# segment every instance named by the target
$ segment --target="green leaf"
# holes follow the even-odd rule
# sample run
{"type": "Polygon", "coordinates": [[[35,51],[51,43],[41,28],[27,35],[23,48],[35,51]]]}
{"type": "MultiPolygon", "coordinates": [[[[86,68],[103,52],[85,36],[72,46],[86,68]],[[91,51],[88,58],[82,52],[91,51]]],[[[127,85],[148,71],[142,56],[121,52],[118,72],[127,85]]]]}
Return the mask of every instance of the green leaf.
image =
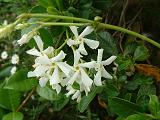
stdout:
{"type": "Polygon", "coordinates": [[[39,5],[40,5],[46,8],[53,5],[53,4],[52,0],[38,0],[39,5]]]}
{"type": "Polygon", "coordinates": [[[138,46],[135,51],[134,54],[134,59],[137,61],[142,61],[146,60],[149,56],[148,49],[144,46],[138,46]]]}
{"type": "Polygon", "coordinates": [[[128,116],[125,120],[151,120],[153,119],[148,116],[144,114],[135,114],[133,115],[128,116]]]}
{"type": "Polygon", "coordinates": [[[10,71],[12,67],[13,66],[6,66],[8,67],[1,68],[0,71],[0,79],[4,77],[6,77],[10,75],[10,71]]]}
{"type": "Polygon", "coordinates": [[[97,39],[100,43],[100,47],[104,49],[104,52],[109,54],[110,55],[117,55],[118,54],[118,50],[117,47],[116,42],[113,37],[112,37],[110,33],[106,32],[101,32],[97,34],[95,35],[97,35],[97,39]]]}
{"type": "Polygon", "coordinates": [[[38,95],[39,95],[44,98],[48,100],[54,101],[55,100],[59,100],[60,98],[59,94],[58,96],[56,92],[57,91],[55,91],[47,86],[43,87],[38,86],[37,89],[37,91],[38,95]]]}
{"type": "Polygon", "coordinates": [[[159,98],[155,95],[151,95],[149,96],[150,98],[149,105],[149,109],[152,115],[156,116],[158,112],[159,110],[160,112],[160,107],[158,99],[159,98]]]}
{"type": "Polygon", "coordinates": [[[5,109],[0,108],[0,120],[2,120],[2,117],[7,113],[3,110],[5,109]]]}
{"type": "Polygon", "coordinates": [[[44,45],[45,47],[52,46],[54,41],[53,40],[51,34],[47,29],[43,28],[39,30],[40,36],[44,43],[44,45]]]}
{"type": "Polygon", "coordinates": [[[47,10],[47,12],[54,15],[58,15],[59,13],[59,11],[54,7],[48,7],[47,10]]]}
{"type": "Polygon", "coordinates": [[[79,104],[78,105],[78,109],[80,112],[84,112],[87,108],[91,101],[92,101],[98,92],[99,94],[102,90],[102,87],[96,87],[87,95],[89,96],[83,96],[79,104]]]}
{"type": "Polygon", "coordinates": [[[9,113],[7,115],[3,116],[3,119],[1,120],[23,120],[24,117],[22,113],[18,112],[13,112],[9,113]]]}
{"type": "Polygon", "coordinates": [[[27,70],[20,70],[17,72],[8,79],[7,79],[6,83],[4,87],[6,89],[11,89],[19,91],[28,91],[35,87],[36,85],[37,87],[38,81],[38,80],[34,78],[27,78],[27,70]]]}
{"type": "Polygon", "coordinates": [[[15,111],[17,107],[18,107],[20,103],[20,99],[21,95],[20,92],[14,90],[0,89],[0,107],[2,107],[2,108],[10,110],[15,111]]]}
{"type": "Polygon", "coordinates": [[[61,95],[59,100],[55,101],[53,101],[53,110],[55,111],[59,111],[68,103],[70,98],[65,96],[66,95],[61,95]]]}
{"type": "Polygon", "coordinates": [[[114,98],[110,98],[108,102],[109,106],[109,107],[111,111],[112,112],[120,116],[125,117],[129,116],[130,115],[134,114],[138,112],[142,112],[141,107],[140,107],[134,103],[131,102],[127,100],[116,97],[112,97],[114,98]]]}

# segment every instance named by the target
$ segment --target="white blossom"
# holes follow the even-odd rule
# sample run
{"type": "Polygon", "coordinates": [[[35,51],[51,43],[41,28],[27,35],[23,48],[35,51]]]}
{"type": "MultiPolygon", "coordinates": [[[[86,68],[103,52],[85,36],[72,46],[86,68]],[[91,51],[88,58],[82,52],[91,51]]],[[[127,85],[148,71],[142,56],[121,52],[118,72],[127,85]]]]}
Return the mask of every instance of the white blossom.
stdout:
{"type": "Polygon", "coordinates": [[[3,59],[7,59],[8,55],[7,51],[3,51],[1,54],[1,58],[3,59]]]}
{"type": "Polygon", "coordinates": [[[81,98],[81,94],[80,90],[75,89],[71,86],[69,86],[71,85],[67,86],[66,90],[69,92],[65,94],[68,98],[70,95],[74,95],[72,97],[72,100],[77,99],[77,102],[80,102],[81,98]]]}
{"type": "Polygon", "coordinates": [[[11,71],[11,75],[12,75],[16,72],[17,68],[15,65],[13,68],[12,66],[10,73],[11,71]]]}
{"type": "Polygon", "coordinates": [[[86,55],[88,54],[84,46],[84,43],[88,45],[91,49],[96,49],[99,45],[99,41],[97,41],[85,38],[86,35],[90,34],[93,30],[94,29],[90,26],[87,26],[84,30],[79,36],[78,34],[77,27],[75,26],[70,26],[70,28],[73,33],[75,37],[73,40],[71,39],[68,40],[67,43],[69,46],[75,45],[79,45],[79,46],[78,50],[81,54],[86,55]]]}
{"type": "Polygon", "coordinates": [[[14,54],[11,59],[11,63],[14,64],[18,64],[19,62],[19,56],[16,54],[14,54]]]}
{"type": "Polygon", "coordinates": [[[81,93],[82,91],[86,91],[85,92],[87,96],[89,91],[90,93],[90,89],[92,85],[93,81],[88,75],[85,70],[85,66],[86,67],[90,66],[90,68],[94,68],[94,66],[95,62],[93,61],[94,62],[79,63],[80,58],[82,57],[78,51],[76,51],[78,50],[74,51],[74,73],[72,75],[70,79],[69,79],[67,84],[69,85],[73,85],[74,82],[78,83],[80,85],[80,89],[81,93]]]}
{"type": "Polygon", "coordinates": [[[95,69],[97,72],[94,78],[94,82],[96,86],[98,86],[102,85],[101,77],[108,78],[108,79],[112,79],[112,76],[105,70],[104,66],[111,64],[117,57],[116,56],[112,56],[106,60],[102,61],[103,51],[103,49],[98,49],[98,53],[96,65],[95,69]]]}

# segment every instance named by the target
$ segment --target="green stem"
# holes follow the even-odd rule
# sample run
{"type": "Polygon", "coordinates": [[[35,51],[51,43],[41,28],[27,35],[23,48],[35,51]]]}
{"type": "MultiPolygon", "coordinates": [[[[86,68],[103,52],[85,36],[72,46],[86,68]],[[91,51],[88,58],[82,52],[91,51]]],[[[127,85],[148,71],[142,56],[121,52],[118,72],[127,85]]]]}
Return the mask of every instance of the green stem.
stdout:
{"type": "Polygon", "coordinates": [[[29,18],[33,17],[38,18],[52,18],[57,19],[70,20],[82,22],[89,23],[94,22],[91,20],[81,18],[66,16],[56,15],[42,14],[24,14],[20,16],[21,18],[21,16],[24,17],[29,18]]]}
{"type": "MultiPolygon", "coordinates": [[[[39,22],[39,24],[43,24],[45,26],[55,25],[60,26],[79,26],[90,25],[96,23],[96,21],[94,21],[86,19],[74,17],[66,16],[55,15],[43,14],[24,14],[18,17],[21,18],[29,18],[33,17],[38,18],[51,18],[56,19],[71,20],[80,22],[84,22],[82,23],[61,23],[57,22],[51,23],[53,22],[44,23],[39,22]]],[[[98,23],[97,21],[98,25],[97,23],[98,26],[97,27],[108,29],[114,30],[126,33],[130,35],[132,35],[139,38],[152,44],[158,47],[159,48],[160,48],[160,44],[149,38],[143,35],[137,33],[133,31],[129,30],[126,29],[118,26],[102,23],[98,23]]]]}
{"type": "Polygon", "coordinates": [[[136,36],[137,37],[152,44],[158,47],[159,48],[160,48],[160,44],[149,38],[143,35],[137,33],[133,31],[129,30],[126,29],[121,27],[108,24],[101,23],[97,24],[100,25],[97,27],[108,29],[114,30],[126,33],[130,35],[136,36]]]}
{"type": "Polygon", "coordinates": [[[87,26],[91,24],[87,23],[68,23],[54,22],[44,22],[46,23],[42,22],[37,22],[37,24],[41,24],[43,26],[53,26],[51,25],[56,26],[87,26]]]}

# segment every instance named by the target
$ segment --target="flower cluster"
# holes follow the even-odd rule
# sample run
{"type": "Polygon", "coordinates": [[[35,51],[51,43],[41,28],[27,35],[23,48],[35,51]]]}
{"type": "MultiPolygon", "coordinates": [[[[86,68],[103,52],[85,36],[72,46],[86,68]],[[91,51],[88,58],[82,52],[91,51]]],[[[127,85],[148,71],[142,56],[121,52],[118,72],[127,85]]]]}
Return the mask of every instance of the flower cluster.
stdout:
{"type": "MultiPolygon", "coordinates": [[[[106,60],[102,60],[103,54],[103,49],[98,49],[98,51],[97,60],[93,60],[89,62],[86,62],[82,59],[84,55],[88,55],[87,51],[85,48],[85,44],[91,48],[92,49],[97,49],[99,45],[99,41],[89,39],[84,37],[92,32],[93,32],[93,28],[90,26],[86,27],[83,32],[79,35],[78,32],[77,27],[73,26],[69,27],[75,36],[69,39],[68,38],[67,45],[69,46],[73,49],[74,61],[73,65],[69,65],[65,59],[65,58],[67,54],[65,53],[61,50],[57,53],[56,49],[55,49],[51,46],[47,47],[49,48],[44,49],[44,44],[40,36],[36,35],[34,37],[35,41],[37,45],[38,49],[35,48],[35,47],[30,50],[27,51],[27,53],[36,57],[34,65],[33,64],[34,70],[29,72],[28,73],[28,77],[35,77],[39,78],[39,83],[41,87],[43,87],[47,84],[50,84],[53,89],[56,90],[57,94],[60,92],[62,87],[66,88],[67,91],[66,96],[71,96],[72,94],[72,99],[77,99],[77,103],[78,102],[80,101],[82,92],[84,92],[87,96],[90,91],[93,85],[94,86],[101,86],[102,82],[101,78],[103,77],[105,78],[112,79],[112,75],[111,75],[105,70],[105,66],[106,66],[112,63],[116,58],[116,56],[112,56],[106,60]],[[89,76],[88,72],[89,72],[90,68],[96,71],[93,77],[89,76]],[[79,87],[74,87],[77,86],[79,87]]],[[[22,38],[18,41],[21,45],[27,41],[28,42],[24,37],[22,38]]]]}

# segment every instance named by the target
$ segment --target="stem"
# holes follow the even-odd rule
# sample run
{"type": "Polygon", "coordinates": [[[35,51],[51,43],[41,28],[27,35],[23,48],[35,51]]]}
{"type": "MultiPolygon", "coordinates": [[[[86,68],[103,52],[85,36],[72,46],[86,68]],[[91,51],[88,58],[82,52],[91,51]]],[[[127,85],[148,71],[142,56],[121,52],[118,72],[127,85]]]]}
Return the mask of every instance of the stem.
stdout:
{"type": "Polygon", "coordinates": [[[42,22],[36,22],[36,24],[39,24],[43,26],[53,26],[51,25],[56,26],[87,26],[91,24],[87,23],[68,23],[54,22],[44,22],[46,23],[42,22]]]}
{"type": "Polygon", "coordinates": [[[26,103],[32,95],[34,93],[35,89],[36,88],[32,89],[32,91],[30,91],[30,92],[20,105],[17,109],[16,111],[19,112],[17,111],[21,111],[20,110],[26,103]]]}
{"type": "Polygon", "coordinates": [[[159,48],[160,48],[160,44],[149,38],[145,36],[130,30],[128,30],[124,28],[118,26],[107,24],[101,23],[97,24],[100,25],[97,27],[104,28],[114,30],[126,33],[130,35],[136,36],[137,37],[152,44],[158,47],[159,48]]]}
{"type": "Polygon", "coordinates": [[[57,50],[56,48],[56,51],[60,51],[66,44],[68,39],[66,40],[65,41],[57,50]]]}
{"type": "Polygon", "coordinates": [[[30,17],[42,18],[52,18],[57,19],[70,20],[76,21],[90,23],[94,21],[90,20],[81,18],[66,16],[56,15],[42,14],[24,14],[20,16],[19,17],[23,16],[21,17],[32,18],[30,17]]]}
{"type": "MultiPolygon", "coordinates": [[[[55,25],[60,26],[80,26],[93,24],[94,27],[94,22],[97,22],[95,21],[94,21],[86,19],[74,17],[66,16],[57,15],[41,14],[23,14],[18,17],[19,18],[31,18],[31,17],[35,18],[33,17],[38,18],[50,18],[57,19],[70,20],[75,21],[82,22],[84,23],[58,23],[60,22],[53,23],[49,22],[47,23],[39,22],[39,24],[43,24],[45,26],[55,25]]],[[[98,26],[97,27],[108,29],[114,30],[126,33],[130,35],[132,35],[139,38],[152,44],[158,47],[159,48],[160,48],[160,44],[147,37],[142,35],[130,30],[128,30],[124,28],[118,26],[102,23],[98,23],[97,21],[98,25],[97,23],[98,26]]]]}

